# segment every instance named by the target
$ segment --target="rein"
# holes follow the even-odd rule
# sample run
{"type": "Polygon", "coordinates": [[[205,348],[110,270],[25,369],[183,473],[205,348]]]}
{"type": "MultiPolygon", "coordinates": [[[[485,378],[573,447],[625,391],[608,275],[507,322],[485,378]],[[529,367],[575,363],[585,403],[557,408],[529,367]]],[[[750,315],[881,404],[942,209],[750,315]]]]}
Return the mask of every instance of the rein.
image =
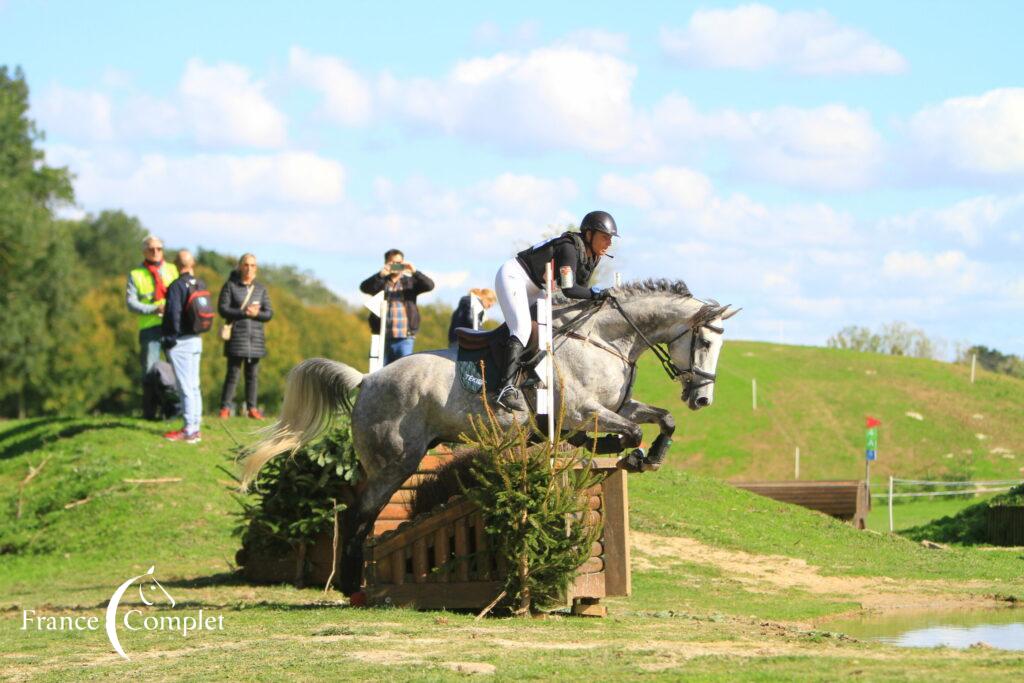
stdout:
{"type": "MultiPolygon", "coordinates": [[[[592,315],[600,311],[607,301],[611,301],[613,307],[638,335],[647,347],[658,359],[669,378],[675,380],[685,375],[689,375],[690,379],[687,383],[687,394],[695,389],[714,383],[718,373],[708,373],[695,366],[695,356],[697,348],[697,334],[693,335],[690,347],[690,368],[685,372],[674,363],[668,350],[669,346],[694,328],[687,327],[684,331],[661,345],[653,342],[643,333],[633,319],[629,316],[615,297],[609,297],[601,301],[598,308],[583,312],[558,329],[558,334],[588,343],[621,359],[631,368],[631,372],[635,373],[635,363],[619,351],[609,346],[597,342],[574,331],[592,315]]],[[[725,329],[706,322],[698,327],[704,327],[721,335],[725,329]]]]}

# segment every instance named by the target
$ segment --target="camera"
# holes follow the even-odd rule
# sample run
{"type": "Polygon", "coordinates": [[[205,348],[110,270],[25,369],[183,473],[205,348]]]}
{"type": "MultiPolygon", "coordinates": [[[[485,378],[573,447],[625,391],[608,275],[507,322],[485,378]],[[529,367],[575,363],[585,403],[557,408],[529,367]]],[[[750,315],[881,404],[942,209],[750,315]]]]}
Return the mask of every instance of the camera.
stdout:
{"type": "Polygon", "coordinates": [[[394,263],[390,264],[390,272],[400,272],[405,270],[405,263],[394,263]]]}

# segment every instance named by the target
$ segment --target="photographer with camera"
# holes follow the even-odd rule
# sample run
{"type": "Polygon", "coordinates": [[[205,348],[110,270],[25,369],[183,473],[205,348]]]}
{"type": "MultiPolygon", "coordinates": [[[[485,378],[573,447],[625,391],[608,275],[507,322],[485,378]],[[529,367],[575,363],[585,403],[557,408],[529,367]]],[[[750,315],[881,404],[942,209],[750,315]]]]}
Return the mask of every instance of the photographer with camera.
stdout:
{"type": "MultiPolygon", "coordinates": [[[[404,254],[398,249],[389,249],[384,256],[384,264],[380,271],[372,275],[361,283],[360,289],[363,293],[372,296],[384,290],[387,305],[384,366],[413,352],[415,336],[421,322],[416,302],[417,295],[431,291],[434,287],[434,282],[404,259],[404,254]]],[[[371,312],[368,322],[372,335],[379,330],[380,318],[371,312]]]]}

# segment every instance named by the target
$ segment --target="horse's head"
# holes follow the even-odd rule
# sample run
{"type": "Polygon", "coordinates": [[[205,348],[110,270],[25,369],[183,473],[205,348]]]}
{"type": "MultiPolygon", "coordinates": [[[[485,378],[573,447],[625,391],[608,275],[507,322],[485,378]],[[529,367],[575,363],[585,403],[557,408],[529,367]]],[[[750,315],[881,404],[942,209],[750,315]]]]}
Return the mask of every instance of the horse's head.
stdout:
{"type": "Polygon", "coordinates": [[[727,305],[708,304],[692,319],[686,331],[669,343],[668,347],[671,358],[680,371],[679,377],[682,384],[682,400],[694,411],[710,406],[713,402],[717,363],[723,343],[724,328],[723,321],[729,319],[741,310],[727,305]]]}

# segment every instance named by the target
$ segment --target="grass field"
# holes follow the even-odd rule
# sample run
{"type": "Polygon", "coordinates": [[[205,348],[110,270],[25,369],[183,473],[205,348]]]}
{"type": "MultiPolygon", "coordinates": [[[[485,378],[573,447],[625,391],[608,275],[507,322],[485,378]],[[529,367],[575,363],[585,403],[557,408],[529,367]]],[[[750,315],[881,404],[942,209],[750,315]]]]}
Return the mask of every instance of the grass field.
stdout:
{"type": "MultiPolygon", "coordinates": [[[[634,596],[610,601],[611,618],[600,620],[568,618],[475,620],[466,614],[350,609],[335,592],[244,584],[232,573],[234,504],[224,466],[233,441],[210,419],[200,446],[168,443],[158,437],[167,426],[128,419],[38,419],[0,424],[0,612],[0,670],[11,680],[121,679],[126,677],[284,680],[357,678],[371,680],[445,680],[476,671],[507,679],[589,679],[685,678],[699,680],[830,680],[843,675],[879,680],[1010,679],[1024,667],[1024,653],[978,650],[907,651],[832,634],[827,621],[833,616],[895,607],[993,606],[1024,598],[1021,552],[973,548],[928,549],[893,535],[860,532],[826,517],[748,494],[703,473],[683,470],[708,459],[685,458],[685,438],[674,469],[631,477],[634,596]],[[101,616],[115,586],[151,566],[178,606],[149,608],[154,616],[198,611],[223,615],[224,630],[189,635],[160,631],[123,632],[120,640],[133,660],[127,663],[113,653],[103,631],[67,632],[23,629],[24,609],[48,616],[101,616]],[[27,472],[43,463],[37,475],[22,487],[27,472]]],[[[729,405],[727,388],[721,405],[685,419],[684,430],[724,433],[715,411],[729,405]]],[[[251,423],[232,419],[230,428],[245,440],[251,423]]]]}

